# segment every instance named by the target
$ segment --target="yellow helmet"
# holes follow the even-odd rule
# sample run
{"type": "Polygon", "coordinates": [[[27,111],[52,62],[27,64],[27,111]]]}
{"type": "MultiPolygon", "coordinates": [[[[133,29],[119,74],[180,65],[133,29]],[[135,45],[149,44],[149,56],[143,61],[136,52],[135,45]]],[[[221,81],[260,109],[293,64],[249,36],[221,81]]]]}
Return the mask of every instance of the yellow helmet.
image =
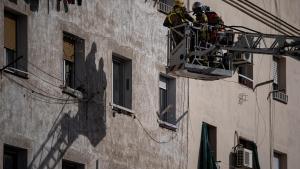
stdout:
{"type": "Polygon", "coordinates": [[[184,3],[183,0],[175,0],[175,5],[179,6],[180,7],[184,7],[184,3]]]}

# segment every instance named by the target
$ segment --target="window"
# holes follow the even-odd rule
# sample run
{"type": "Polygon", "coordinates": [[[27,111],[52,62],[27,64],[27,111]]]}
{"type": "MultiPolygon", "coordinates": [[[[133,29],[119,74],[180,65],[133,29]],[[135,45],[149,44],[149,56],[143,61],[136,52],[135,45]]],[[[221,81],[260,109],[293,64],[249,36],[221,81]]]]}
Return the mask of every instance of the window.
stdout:
{"type": "Polygon", "coordinates": [[[216,168],[217,150],[217,131],[216,127],[203,122],[202,124],[201,137],[200,148],[199,155],[198,168],[206,168],[207,166],[211,166],[212,168],[216,168]]]}
{"type": "Polygon", "coordinates": [[[241,65],[238,70],[238,74],[239,78],[238,79],[240,84],[244,85],[250,88],[253,88],[253,65],[251,64],[243,64],[245,65],[241,65]]]}
{"type": "Polygon", "coordinates": [[[27,70],[27,17],[24,15],[18,14],[5,10],[4,15],[4,64],[6,65],[10,65],[7,71],[17,74],[17,75],[26,76],[24,72],[28,71],[27,70]]]}
{"type": "Polygon", "coordinates": [[[273,95],[273,99],[277,100],[281,102],[286,103],[288,102],[288,97],[286,94],[286,62],[285,58],[280,58],[273,56],[272,73],[273,71],[273,91],[274,91],[273,95]]]}
{"type": "Polygon", "coordinates": [[[253,142],[245,139],[243,138],[239,138],[239,142],[243,147],[244,148],[245,148],[252,151],[252,167],[253,169],[257,169],[260,168],[259,159],[257,150],[257,146],[256,143],[253,142]]]}
{"type": "Polygon", "coordinates": [[[286,154],[275,151],[273,155],[273,169],[287,169],[287,156],[286,154]]]}
{"type": "Polygon", "coordinates": [[[114,54],[113,57],[113,66],[112,64],[113,70],[113,74],[112,72],[113,80],[113,104],[129,109],[133,108],[132,107],[132,62],[131,60],[121,56],[114,54]]]}
{"type": "Polygon", "coordinates": [[[25,149],[20,148],[8,145],[5,144],[4,147],[3,164],[3,169],[22,169],[27,168],[27,150],[25,149]]]}
{"type": "Polygon", "coordinates": [[[69,87],[73,89],[75,89],[80,86],[80,81],[78,80],[83,78],[79,77],[80,71],[85,71],[78,68],[83,67],[79,65],[85,64],[84,63],[84,40],[74,35],[68,34],[70,33],[64,33],[63,40],[63,58],[64,64],[63,68],[64,74],[63,72],[64,85],[65,87],[69,87]]]}
{"type": "Polygon", "coordinates": [[[62,169],[84,169],[85,168],[84,164],[78,163],[71,161],[66,160],[62,160],[62,169]]]}
{"type": "Polygon", "coordinates": [[[174,0],[159,0],[157,5],[158,11],[163,12],[161,13],[167,14],[171,11],[174,5],[174,0]]]}
{"type": "Polygon", "coordinates": [[[161,120],[175,125],[176,123],[176,79],[171,77],[168,77],[164,75],[160,75],[159,80],[159,96],[160,114],[160,118],[161,120]]]}

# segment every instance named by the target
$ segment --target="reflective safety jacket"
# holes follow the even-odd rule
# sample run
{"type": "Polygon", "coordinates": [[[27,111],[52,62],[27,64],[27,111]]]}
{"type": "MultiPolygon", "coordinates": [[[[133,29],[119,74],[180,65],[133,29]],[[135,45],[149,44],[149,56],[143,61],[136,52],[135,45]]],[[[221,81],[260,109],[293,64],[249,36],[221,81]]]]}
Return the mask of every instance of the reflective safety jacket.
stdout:
{"type": "Polygon", "coordinates": [[[173,8],[173,10],[167,15],[163,24],[164,26],[169,28],[172,27],[180,25],[188,21],[193,22],[194,22],[194,20],[188,13],[185,7],[180,7],[175,5],[173,8]]]}

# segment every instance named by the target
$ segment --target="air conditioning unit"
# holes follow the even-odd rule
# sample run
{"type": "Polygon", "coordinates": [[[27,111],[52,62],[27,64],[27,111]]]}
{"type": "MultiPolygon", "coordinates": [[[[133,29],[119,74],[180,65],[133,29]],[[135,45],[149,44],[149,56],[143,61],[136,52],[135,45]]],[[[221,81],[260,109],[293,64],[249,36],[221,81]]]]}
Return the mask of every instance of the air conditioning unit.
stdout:
{"type": "Polygon", "coordinates": [[[233,57],[233,64],[237,65],[244,64],[251,64],[252,62],[252,56],[254,56],[250,53],[236,53],[238,54],[234,54],[233,57]]]}
{"type": "Polygon", "coordinates": [[[237,147],[236,154],[236,167],[239,168],[252,168],[253,166],[253,154],[252,150],[247,149],[245,148],[239,147],[238,149],[237,147]]]}

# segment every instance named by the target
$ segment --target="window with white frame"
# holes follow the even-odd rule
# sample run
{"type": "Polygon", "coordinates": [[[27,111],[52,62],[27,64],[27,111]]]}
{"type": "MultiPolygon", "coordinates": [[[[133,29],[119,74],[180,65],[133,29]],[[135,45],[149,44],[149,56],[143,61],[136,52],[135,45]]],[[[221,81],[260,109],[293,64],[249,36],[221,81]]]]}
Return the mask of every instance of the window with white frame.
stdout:
{"type": "Polygon", "coordinates": [[[5,9],[4,14],[4,64],[9,66],[7,70],[11,71],[12,73],[16,73],[16,74],[25,76],[23,72],[27,72],[27,20],[27,16],[18,13],[10,10],[5,9]]]}
{"type": "Polygon", "coordinates": [[[75,89],[79,86],[81,82],[78,80],[83,78],[77,76],[80,76],[75,74],[85,70],[79,70],[80,68],[82,69],[83,67],[79,65],[85,64],[80,62],[84,62],[84,40],[74,35],[64,32],[63,37],[63,72],[64,86],[70,88],[75,89]]]}
{"type": "Polygon", "coordinates": [[[172,124],[176,125],[176,79],[168,76],[164,75],[161,74],[159,77],[159,96],[160,116],[160,120],[172,124]]]}
{"type": "Polygon", "coordinates": [[[113,60],[112,58],[113,66],[112,64],[113,87],[112,85],[113,91],[113,104],[129,109],[133,108],[132,107],[132,61],[129,59],[119,55],[115,54],[113,54],[113,60]]]}

